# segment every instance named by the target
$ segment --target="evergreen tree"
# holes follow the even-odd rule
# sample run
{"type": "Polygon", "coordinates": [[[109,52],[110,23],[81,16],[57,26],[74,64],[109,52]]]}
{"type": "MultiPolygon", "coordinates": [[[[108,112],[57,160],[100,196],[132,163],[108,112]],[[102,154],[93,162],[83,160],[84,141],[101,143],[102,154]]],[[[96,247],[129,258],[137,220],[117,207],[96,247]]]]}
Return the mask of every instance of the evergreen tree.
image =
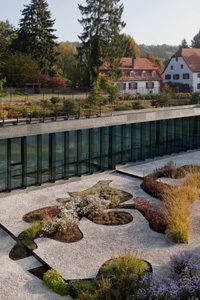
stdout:
{"type": "Polygon", "coordinates": [[[191,47],[194,48],[200,48],[200,29],[199,32],[194,36],[192,41],[190,42],[192,42],[191,47]]]}
{"type": "Polygon", "coordinates": [[[125,23],[121,21],[121,18],[123,10],[123,5],[119,5],[120,0],[86,0],[87,5],[85,6],[79,5],[79,8],[83,17],[79,21],[83,28],[83,33],[79,37],[82,42],[82,47],[78,50],[82,61],[85,61],[88,67],[88,75],[90,84],[91,83],[98,78],[99,68],[105,59],[112,63],[110,59],[110,54],[107,53],[112,53],[111,48],[115,51],[115,57],[118,61],[123,56],[120,48],[118,54],[114,48],[114,45],[122,46],[123,45],[118,43],[120,39],[120,34],[121,29],[125,26],[125,23]]]}
{"type": "Polygon", "coordinates": [[[56,43],[55,41],[57,37],[53,34],[55,30],[54,28],[53,30],[54,20],[51,20],[51,15],[48,9],[48,3],[44,0],[31,0],[30,4],[25,6],[24,10],[22,12],[22,18],[20,21],[20,28],[18,33],[18,37],[13,43],[13,50],[21,52],[27,55],[30,54],[38,63],[40,69],[42,73],[47,73],[51,74],[52,70],[52,66],[54,65],[56,59],[56,55],[55,50],[56,43]]]}
{"type": "Polygon", "coordinates": [[[189,46],[185,38],[182,40],[180,47],[179,45],[179,49],[185,48],[189,48],[189,46]]]}

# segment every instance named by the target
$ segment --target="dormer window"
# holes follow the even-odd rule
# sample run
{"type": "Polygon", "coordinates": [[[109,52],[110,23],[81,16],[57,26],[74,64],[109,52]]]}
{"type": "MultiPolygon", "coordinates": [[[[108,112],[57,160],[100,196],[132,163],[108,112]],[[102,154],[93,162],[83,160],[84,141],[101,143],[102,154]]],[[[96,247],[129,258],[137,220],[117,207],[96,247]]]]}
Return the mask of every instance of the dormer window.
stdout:
{"type": "Polygon", "coordinates": [[[146,77],[146,71],[142,71],[142,75],[141,73],[142,77],[146,77]]]}
{"type": "Polygon", "coordinates": [[[156,77],[156,72],[154,70],[152,73],[152,77],[156,77]]]}
{"type": "Polygon", "coordinates": [[[130,74],[131,77],[134,77],[135,76],[135,72],[133,71],[131,71],[130,74]]]}

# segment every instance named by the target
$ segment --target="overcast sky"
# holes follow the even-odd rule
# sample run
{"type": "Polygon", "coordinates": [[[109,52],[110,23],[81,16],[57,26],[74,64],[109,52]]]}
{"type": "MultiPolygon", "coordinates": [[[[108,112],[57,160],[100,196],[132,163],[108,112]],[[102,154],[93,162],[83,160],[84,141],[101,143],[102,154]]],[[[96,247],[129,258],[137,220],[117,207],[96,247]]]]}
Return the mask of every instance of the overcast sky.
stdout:
{"type": "MultiPolygon", "coordinates": [[[[123,32],[132,36],[138,44],[154,45],[161,44],[179,45],[184,37],[190,46],[191,41],[195,34],[197,34],[200,28],[200,0],[121,0],[124,6],[124,12],[122,18],[126,23],[126,26],[123,30],[123,32]]],[[[65,41],[75,42],[79,40],[78,35],[82,32],[82,28],[78,21],[81,17],[78,7],[78,3],[81,4],[86,5],[86,0],[47,0],[52,15],[52,19],[55,19],[55,24],[54,26],[57,30],[56,34],[58,38],[58,42],[65,41]]],[[[21,12],[24,4],[29,4],[32,0],[1,0],[2,2],[0,12],[0,21],[4,21],[8,19],[10,23],[18,27],[19,20],[21,17],[21,12]]]]}

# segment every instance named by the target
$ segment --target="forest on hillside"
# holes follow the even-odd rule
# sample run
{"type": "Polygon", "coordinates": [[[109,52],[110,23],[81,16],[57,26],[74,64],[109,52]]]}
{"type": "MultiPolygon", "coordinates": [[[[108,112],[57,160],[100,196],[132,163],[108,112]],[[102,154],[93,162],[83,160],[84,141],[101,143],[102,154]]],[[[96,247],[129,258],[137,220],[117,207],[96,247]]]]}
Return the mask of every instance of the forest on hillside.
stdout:
{"type": "Polygon", "coordinates": [[[149,53],[153,54],[154,56],[159,58],[164,62],[168,60],[174,54],[178,51],[179,47],[180,46],[174,46],[165,44],[159,45],[150,45],[140,44],[142,45],[138,45],[141,55],[142,56],[144,56],[148,54],[149,53]]]}

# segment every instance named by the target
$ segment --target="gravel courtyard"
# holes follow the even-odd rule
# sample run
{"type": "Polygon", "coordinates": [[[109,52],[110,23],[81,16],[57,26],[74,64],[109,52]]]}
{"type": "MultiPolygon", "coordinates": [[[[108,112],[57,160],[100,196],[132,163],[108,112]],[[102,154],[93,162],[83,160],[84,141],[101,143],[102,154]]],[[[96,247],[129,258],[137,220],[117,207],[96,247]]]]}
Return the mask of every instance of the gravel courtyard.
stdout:
{"type": "MultiPolygon", "coordinates": [[[[146,220],[141,213],[133,209],[125,210],[133,216],[133,221],[129,224],[117,226],[108,226],[96,224],[85,218],[81,219],[79,227],[83,234],[83,239],[78,242],[68,244],[45,238],[41,238],[36,240],[38,247],[34,252],[52,267],[56,269],[67,279],[91,278],[95,277],[101,265],[113,256],[123,253],[127,251],[132,251],[152,264],[154,276],[161,278],[170,275],[170,268],[168,263],[172,255],[179,251],[189,249],[194,251],[200,255],[200,203],[199,199],[193,204],[193,222],[192,222],[190,239],[188,244],[175,244],[164,234],[157,233],[151,230],[146,220]]],[[[17,236],[22,231],[30,225],[22,220],[24,214],[36,209],[58,204],[56,198],[63,198],[69,196],[68,192],[81,191],[88,189],[100,181],[105,180],[111,181],[110,186],[130,193],[135,197],[140,196],[151,202],[160,203],[160,201],[146,194],[140,187],[142,180],[127,175],[134,174],[141,177],[145,174],[152,172],[153,169],[161,167],[172,159],[178,166],[193,163],[200,163],[200,151],[191,151],[187,153],[156,159],[133,166],[120,169],[128,174],[119,174],[115,173],[89,176],[83,176],[82,180],[71,182],[58,182],[55,184],[47,185],[37,188],[31,188],[21,191],[15,191],[1,197],[0,223],[17,236]]],[[[0,300],[21,299],[64,299],[46,288],[41,281],[26,271],[39,263],[31,257],[22,260],[16,261],[10,260],[8,255],[10,250],[15,243],[4,231],[0,230],[0,263],[2,272],[0,274],[0,300]]],[[[126,202],[132,204],[132,198],[126,202]]]]}

